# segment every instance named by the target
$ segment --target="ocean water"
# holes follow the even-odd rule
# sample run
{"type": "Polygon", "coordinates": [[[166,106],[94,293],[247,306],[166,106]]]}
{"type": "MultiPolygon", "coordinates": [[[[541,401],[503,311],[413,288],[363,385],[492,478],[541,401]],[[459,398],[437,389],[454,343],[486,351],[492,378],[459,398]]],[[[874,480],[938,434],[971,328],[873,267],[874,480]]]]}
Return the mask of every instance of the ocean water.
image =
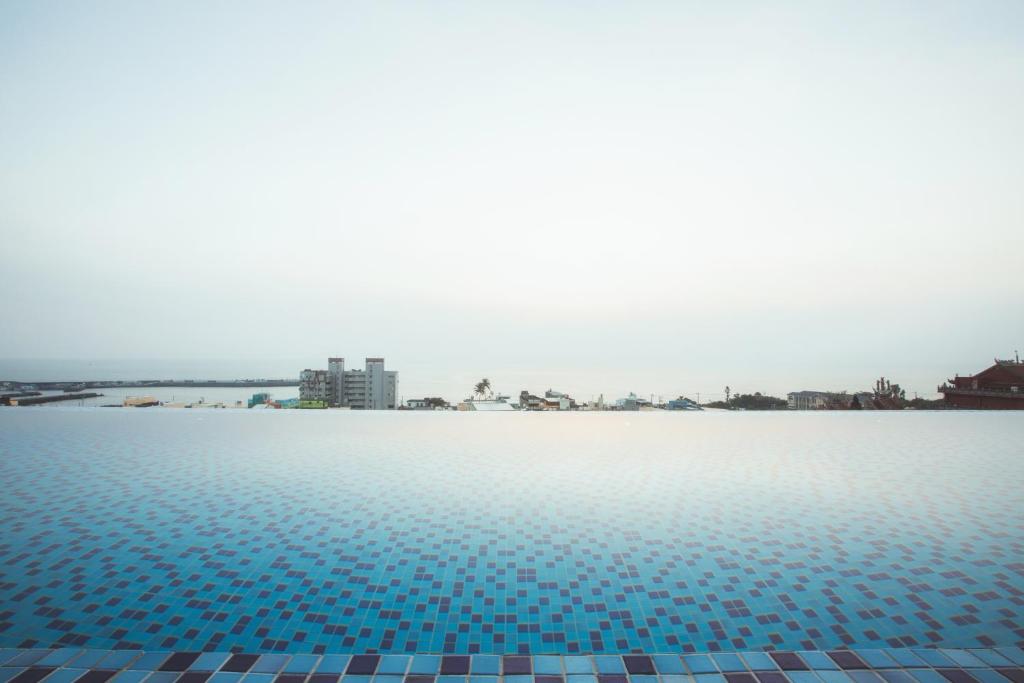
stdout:
{"type": "Polygon", "coordinates": [[[506,414],[315,411],[203,411],[9,408],[0,410],[0,647],[77,647],[266,652],[605,653],[902,647],[907,646],[984,647],[1024,643],[1024,419],[1009,413],[900,413],[506,414]]]}

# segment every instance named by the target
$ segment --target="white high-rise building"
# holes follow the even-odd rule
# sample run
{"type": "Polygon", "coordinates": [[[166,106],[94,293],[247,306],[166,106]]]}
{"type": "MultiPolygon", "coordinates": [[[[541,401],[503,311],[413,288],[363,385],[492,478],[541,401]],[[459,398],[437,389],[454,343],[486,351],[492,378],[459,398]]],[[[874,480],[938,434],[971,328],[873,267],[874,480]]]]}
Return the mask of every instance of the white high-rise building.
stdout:
{"type": "Polygon", "coordinates": [[[384,358],[366,358],[364,370],[345,370],[345,358],[331,357],[328,361],[328,371],[305,370],[302,374],[302,378],[324,378],[325,385],[315,382],[309,382],[310,392],[308,398],[305,391],[306,383],[300,384],[300,398],[305,399],[325,400],[333,407],[344,407],[369,410],[392,409],[397,408],[397,394],[398,372],[384,370],[384,358]],[[312,390],[315,385],[315,398],[312,390]]]}

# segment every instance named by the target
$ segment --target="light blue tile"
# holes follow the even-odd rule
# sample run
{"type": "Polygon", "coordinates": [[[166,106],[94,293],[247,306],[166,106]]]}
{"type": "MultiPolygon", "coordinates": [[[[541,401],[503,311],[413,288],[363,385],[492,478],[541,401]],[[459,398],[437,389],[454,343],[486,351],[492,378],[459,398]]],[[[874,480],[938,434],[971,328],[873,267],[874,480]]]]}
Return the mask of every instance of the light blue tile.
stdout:
{"type": "MultiPolygon", "coordinates": [[[[126,668],[132,669],[135,662],[145,654],[140,651],[135,651],[119,650],[117,651],[112,651],[105,657],[101,659],[97,668],[108,670],[118,670],[126,668]]],[[[148,669],[139,669],[143,671],[148,669]]]]}
{"type": "Polygon", "coordinates": [[[568,656],[564,658],[564,664],[567,674],[593,674],[594,668],[591,658],[586,656],[568,656]]]}
{"type": "Polygon", "coordinates": [[[683,655],[683,659],[688,669],[694,674],[699,674],[716,673],[719,671],[712,658],[707,655],[697,654],[683,655]]]}
{"type": "Polygon", "coordinates": [[[499,656],[493,655],[473,655],[471,658],[471,674],[491,675],[498,676],[501,672],[501,661],[499,656]]]}
{"type": "Polygon", "coordinates": [[[247,673],[242,680],[242,683],[272,683],[275,677],[275,674],[261,673],[247,673]]]}
{"type": "Polygon", "coordinates": [[[342,683],[371,683],[371,676],[365,675],[347,675],[341,678],[342,683]]]}
{"type": "Polygon", "coordinates": [[[952,661],[939,651],[934,649],[921,648],[913,650],[914,654],[919,657],[930,666],[939,667],[953,667],[952,661]]]}
{"type": "MultiPolygon", "coordinates": [[[[130,663],[127,667],[133,670],[152,671],[156,671],[160,666],[169,656],[170,652],[144,652],[136,659],[130,663]]],[[[109,665],[108,658],[101,661],[101,666],[105,668],[109,665]]]]}
{"type": "Polygon", "coordinates": [[[45,678],[46,683],[71,683],[87,673],[87,669],[64,668],[55,671],[45,678]]]}
{"type": "Polygon", "coordinates": [[[912,675],[915,679],[921,683],[949,683],[941,674],[932,669],[920,668],[922,669],[907,669],[906,671],[912,675]]]}
{"type": "Polygon", "coordinates": [[[797,654],[806,662],[811,669],[816,670],[839,670],[838,666],[826,653],[819,651],[799,651],[797,654]]]}
{"type": "Polygon", "coordinates": [[[138,671],[126,670],[115,674],[114,678],[110,679],[110,683],[140,683],[151,674],[145,671],[138,671]]]}
{"type": "Polygon", "coordinates": [[[22,667],[31,666],[35,664],[40,660],[46,657],[52,651],[44,649],[29,649],[19,651],[16,655],[5,663],[5,666],[12,667],[22,667]]]}
{"type": "Polygon", "coordinates": [[[599,655],[593,657],[595,665],[599,674],[625,674],[625,669],[624,664],[620,656],[599,655]]]}
{"type": "Polygon", "coordinates": [[[662,683],[695,683],[692,676],[686,675],[681,675],[671,674],[662,676],[662,683]]]}
{"type": "Polygon", "coordinates": [[[440,667],[441,657],[436,655],[414,655],[408,671],[409,674],[428,675],[436,675],[440,667]]]}
{"type": "Polygon", "coordinates": [[[236,672],[219,672],[214,674],[213,674],[207,683],[239,683],[244,675],[236,672]]]}
{"type": "Polygon", "coordinates": [[[887,669],[879,672],[880,674],[887,683],[916,683],[916,680],[908,673],[904,670],[900,669],[887,669]]]}
{"type": "Polygon", "coordinates": [[[746,665],[739,655],[732,653],[714,653],[710,655],[720,671],[725,672],[742,672],[747,671],[746,665]]]}
{"type": "Polygon", "coordinates": [[[740,654],[750,670],[754,671],[773,671],[779,669],[774,660],[768,654],[761,652],[744,652],[740,654]]]}
{"type": "Polygon", "coordinates": [[[873,671],[863,670],[855,670],[845,672],[857,683],[884,683],[880,676],[873,671]]]}
{"type": "Polygon", "coordinates": [[[19,651],[15,649],[9,648],[0,648],[0,666],[3,666],[5,662],[11,659],[19,653],[19,651]]]}
{"type": "Polygon", "coordinates": [[[698,674],[694,676],[695,683],[725,683],[726,679],[722,674],[713,674],[710,673],[706,674],[698,674]]]}
{"type": "Polygon", "coordinates": [[[76,657],[72,663],[75,667],[88,669],[93,668],[105,657],[109,654],[109,651],[103,650],[89,649],[82,651],[80,656],[76,657]]]}
{"type": "Polygon", "coordinates": [[[969,673],[972,676],[982,683],[1007,683],[1008,679],[995,670],[988,668],[972,668],[969,673]]]}
{"type": "Polygon", "coordinates": [[[26,669],[19,667],[0,667],[0,683],[4,683],[25,671],[26,669]]]}
{"type": "Polygon", "coordinates": [[[970,652],[990,666],[1005,667],[1012,666],[1012,662],[1008,659],[992,649],[977,649],[970,652]]]}
{"type": "Polygon", "coordinates": [[[291,657],[291,658],[282,670],[285,673],[309,673],[315,670],[316,666],[319,662],[320,656],[311,654],[298,654],[291,657]]]}
{"type": "Polygon", "coordinates": [[[857,649],[852,651],[856,654],[870,666],[875,669],[890,668],[897,668],[898,664],[882,650],[878,649],[857,649]]]}
{"type": "Polygon", "coordinates": [[[380,661],[377,670],[377,675],[404,675],[408,668],[411,657],[406,655],[383,655],[380,661]]]}
{"type": "Polygon", "coordinates": [[[181,673],[173,672],[161,672],[157,671],[149,674],[144,680],[147,683],[174,683],[181,673]]]}
{"type": "Polygon", "coordinates": [[[436,678],[436,683],[466,683],[467,679],[467,675],[441,675],[436,678]]]}
{"type": "Polygon", "coordinates": [[[263,654],[256,662],[251,669],[249,673],[264,673],[275,674],[280,672],[289,662],[291,656],[284,654],[263,654]]]}
{"type": "Polygon", "coordinates": [[[315,673],[336,674],[340,674],[344,672],[348,664],[351,657],[350,655],[337,654],[323,655],[315,673]]]}
{"type": "Polygon", "coordinates": [[[840,670],[816,670],[815,673],[826,683],[851,683],[850,677],[844,672],[840,670]]]}
{"type": "Polygon", "coordinates": [[[687,672],[682,662],[681,658],[677,655],[653,655],[652,659],[658,672],[663,675],[668,674],[684,674],[687,672]]]}
{"type": "Polygon", "coordinates": [[[203,652],[189,668],[194,671],[207,672],[213,672],[218,670],[231,655],[230,653],[222,652],[203,652]]]}
{"type": "Polygon", "coordinates": [[[630,683],[658,683],[658,677],[655,675],[648,675],[643,674],[639,675],[630,675],[630,683]]]}
{"type": "Polygon", "coordinates": [[[984,662],[965,650],[957,649],[942,649],[941,652],[955,662],[959,667],[970,668],[985,666],[984,662]]]}
{"type": "Polygon", "coordinates": [[[1009,659],[1015,664],[1019,666],[1024,666],[1024,649],[1017,647],[1009,646],[1011,647],[1003,647],[995,648],[996,652],[1009,659]]]}
{"type": "Polygon", "coordinates": [[[821,681],[813,671],[786,671],[785,674],[793,683],[821,683],[821,681]]]}
{"type": "Polygon", "coordinates": [[[533,663],[534,673],[540,675],[562,675],[563,672],[562,667],[561,657],[557,656],[539,655],[533,657],[533,663]]]}
{"type": "Polygon", "coordinates": [[[469,683],[499,683],[499,678],[495,675],[471,675],[469,679],[469,683]]]}
{"type": "Polygon", "coordinates": [[[533,683],[533,675],[512,675],[510,676],[504,676],[504,683],[533,683]]]}
{"type": "Polygon", "coordinates": [[[597,683],[597,679],[595,675],[591,674],[570,674],[567,678],[567,683],[597,683]]]}
{"type": "Polygon", "coordinates": [[[404,680],[404,676],[397,674],[379,674],[379,673],[373,676],[373,683],[402,683],[404,680]]]}
{"type": "Polygon", "coordinates": [[[84,651],[78,648],[63,648],[52,651],[47,655],[36,662],[36,666],[49,667],[59,667],[68,665],[72,660],[84,651]]]}
{"type": "Polygon", "coordinates": [[[927,665],[911,650],[906,648],[894,648],[886,650],[887,654],[904,668],[914,668],[923,667],[927,665]]]}

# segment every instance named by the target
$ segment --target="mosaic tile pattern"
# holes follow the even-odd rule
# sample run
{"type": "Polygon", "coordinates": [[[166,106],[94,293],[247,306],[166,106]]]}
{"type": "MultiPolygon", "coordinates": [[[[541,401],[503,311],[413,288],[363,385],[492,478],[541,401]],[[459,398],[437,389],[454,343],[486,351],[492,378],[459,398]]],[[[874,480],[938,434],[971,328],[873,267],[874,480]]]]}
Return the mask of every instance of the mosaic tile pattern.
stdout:
{"type": "Polygon", "coordinates": [[[423,655],[332,654],[318,655],[248,654],[220,652],[156,652],[73,649],[28,649],[0,651],[0,683],[104,683],[111,680],[120,683],[380,683],[1021,683],[1024,679],[1024,650],[1014,647],[991,649],[879,649],[824,651],[638,655],[571,656],[423,655]]]}
{"type": "MultiPolygon", "coordinates": [[[[1018,415],[510,415],[0,409],[0,647],[142,650],[132,662],[144,672],[168,652],[203,653],[174,661],[190,673],[198,660],[207,668],[226,652],[260,654],[244,672],[254,683],[316,671],[330,653],[418,654],[412,659],[346,659],[348,677],[472,676],[458,662],[420,654],[711,653],[678,673],[651,671],[643,659],[585,660],[626,670],[567,671],[578,660],[506,659],[493,676],[710,676],[697,683],[723,683],[724,665],[801,672],[806,659],[714,653],[852,648],[873,668],[876,648],[991,648],[1024,644],[1024,421],[1018,415]]],[[[45,665],[21,650],[20,682],[42,671],[96,670],[87,658],[77,667],[57,661],[65,655],[48,652],[45,665]]],[[[918,653],[931,672],[972,668],[918,653]]],[[[160,670],[154,683],[177,680],[179,673],[160,670]]],[[[110,652],[110,667],[137,653],[110,652]]]]}

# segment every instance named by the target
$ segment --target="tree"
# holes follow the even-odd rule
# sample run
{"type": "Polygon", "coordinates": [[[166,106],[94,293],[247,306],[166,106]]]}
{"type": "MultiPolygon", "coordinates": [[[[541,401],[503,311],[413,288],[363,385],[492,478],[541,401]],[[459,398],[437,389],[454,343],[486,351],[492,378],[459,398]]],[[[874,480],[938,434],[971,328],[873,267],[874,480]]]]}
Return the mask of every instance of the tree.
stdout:
{"type": "Polygon", "coordinates": [[[491,393],[491,384],[489,378],[484,378],[474,386],[474,395],[484,398],[491,393]]]}

